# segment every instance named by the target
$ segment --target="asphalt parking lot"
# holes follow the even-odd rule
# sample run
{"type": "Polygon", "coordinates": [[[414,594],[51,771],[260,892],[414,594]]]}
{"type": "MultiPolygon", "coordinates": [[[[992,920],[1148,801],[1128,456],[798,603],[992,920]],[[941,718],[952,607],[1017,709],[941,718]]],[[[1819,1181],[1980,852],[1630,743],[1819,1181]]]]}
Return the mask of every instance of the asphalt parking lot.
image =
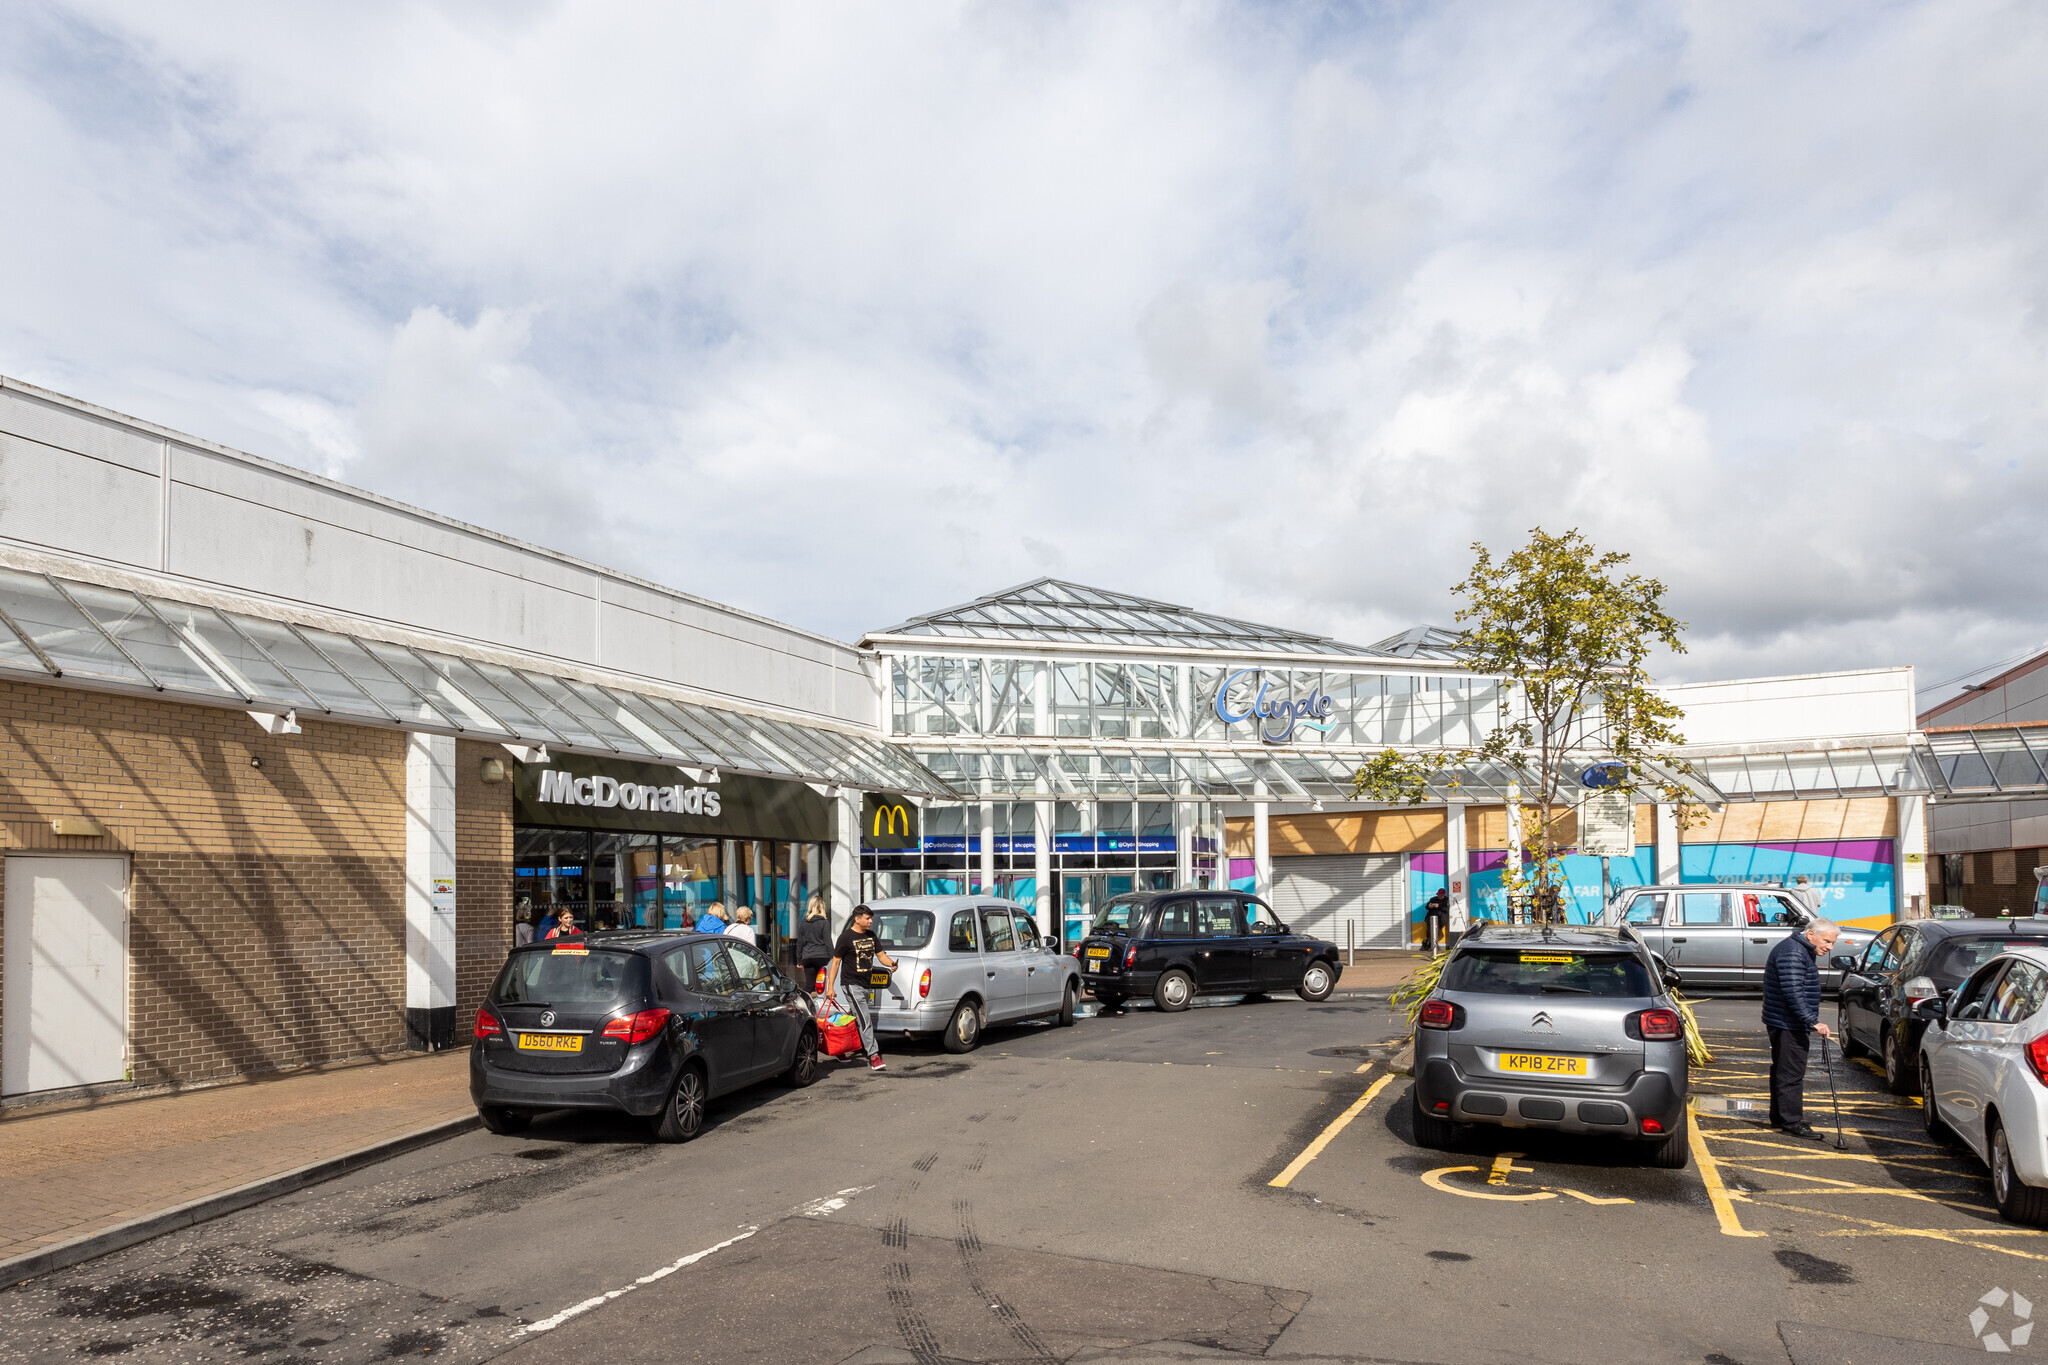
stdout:
{"type": "MultiPolygon", "coordinates": [[[[764,1358],[882,1362],[1224,1359],[1430,1361],[1904,1362],[1982,1354],[1984,1333],[2029,1354],[2032,1305],[2048,1290],[2048,1242],[1998,1221],[1974,1163],[1920,1139],[1917,1114],[1860,1065],[1835,1063],[1848,1151],[1781,1138],[1731,1108],[1763,1091],[1755,999],[1707,1000],[1700,1013],[1720,1056],[1694,1086],[1733,1112],[1701,1117],[1691,1170],[1648,1170],[1623,1149],[1503,1130],[1472,1129],[1450,1152],[1416,1148],[1406,1128],[1406,1080],[1386,1072],[1397,1023],[1380,999],[1341,996],[1314,1007],[1287,997],[1162,1015],[1142,1006],[1063,1028],[996,1030],[967,1058],[919,1045],[895,1049],[885,1075],[840,1068],[804,1092],[765,1085],[717,1105],[702,1137],[678,1149],[650,1145],[631,1122],[561,1113],[512,1138],[475,1132],[323,1186],[0,1292],[0,1360],[367,1361],[419,1355],[458,1360],[728,1361],[764,1358]]],[[[1819,1068],[1808,1088],[1817,1121],[1829,1111],[1819,1068]]]]}

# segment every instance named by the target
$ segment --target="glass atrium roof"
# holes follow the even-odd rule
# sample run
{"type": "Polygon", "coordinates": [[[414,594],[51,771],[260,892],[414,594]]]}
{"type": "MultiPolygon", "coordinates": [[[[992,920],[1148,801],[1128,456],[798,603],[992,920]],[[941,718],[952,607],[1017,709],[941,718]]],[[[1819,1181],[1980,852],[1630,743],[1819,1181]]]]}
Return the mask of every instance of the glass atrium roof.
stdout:
{"type": "MultiPolygon", "coordinates": [[[[1386,651],[1341,643],[1325,637],[1247,622],[1134,596],[1057,580],[1047,577],[872,633],[868,638],[895,636],[1150,647],[1167,650],[1371,657],[1386,651]]],[[[1451,657],[1428,653],[1427,658],[1451,657]]]]}
{"type": "Polygon", "coordinates": [[[1400,634],[1386,638],[1370,647],[1371,652],[1403,658],[1419,658],[1454,661],[1467,657],[1462,645],[1463,636],[1460,632],[1436,626],[1420,625],[1400,634]]]}
{"type": "Polygon", "coordinates": [[[631,691],[621,687],[33,573],[0,568],[0,668],[45,679],[77,679],[218,704],[459,735],[468,738],[941,798],[958,796],[902,749],[874,737],[631,691]]]}

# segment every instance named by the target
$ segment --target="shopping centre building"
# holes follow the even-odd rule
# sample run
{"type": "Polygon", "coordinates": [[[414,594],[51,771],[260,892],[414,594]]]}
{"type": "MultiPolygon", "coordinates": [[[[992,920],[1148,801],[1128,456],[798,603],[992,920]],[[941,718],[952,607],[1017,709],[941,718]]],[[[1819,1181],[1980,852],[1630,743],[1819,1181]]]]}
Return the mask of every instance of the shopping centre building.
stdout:
{"type": "MultiPolygon", "coordinates": [[[[0,1089],[15,1102],[88,1088],[177,1084],[467,1041],[467,1020],[513,938],[514,914],[570,907],[595,926],[690,923],[711,900],[751,908],[761,940],[780,956],[814,891],[840,922],[859,897],[959,889],[1033,906],[1045,931],[1072,938],[1105,898],[1133,888],[1234,885],[1260,892],[1295,923],[1358,948],[1406,945],[1422,900],[1446,887],[1457,921],[1501,912],[1509,773],[1450,763],[1420,807],[1353,802],[1351,773],[1382,749],[1444,753],[1475,743],[1496,712],[1498,684],[1462,669],[1453,636],[1425,628],[1365,647],[1047,579],[842,643],[3,378],[0,385],[0,848],[0,1089]]],[[[1927,807],[1994,795],[1981,754],[2025,732],[1917,731],[1910,669],[1675,686],[1690,747],[1664,777],[1690,790],[1700,823],[1641,792],[1633,855],[1609,861],[1613,882],[1803,880],[1835,917],[1873,924],[1924,906],[1927,807]]],[[[1598,909],[1600,859],[1565,858],[1575,914],[1598,909]]]]}

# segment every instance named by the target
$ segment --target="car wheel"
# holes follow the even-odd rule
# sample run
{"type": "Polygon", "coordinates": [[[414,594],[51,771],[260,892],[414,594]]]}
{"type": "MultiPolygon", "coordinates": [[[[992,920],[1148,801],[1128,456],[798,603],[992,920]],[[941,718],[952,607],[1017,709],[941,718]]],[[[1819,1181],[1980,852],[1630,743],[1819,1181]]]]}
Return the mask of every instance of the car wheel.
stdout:
{"type": "Polygon", "coordinates": [[[1838,1038],[1842,1054],[1846,1058],[1852,1059],[1865,1054],[1866,1050],[1855,1039],[1849,1027],[1846,1005],[1838,1006],[1838,1018],[1835,1032],[1838,1038]]]}
{"type": "Polygon", "coordinates": [[[1059,1027],[1071,1027],[1075,1021],[1075,1013],[1078,1003],[1078,989],[1072,982],[1065,987],[1062,1005],[1056,1021],[1059,1027]]]}
{"type": "Polygon", "coordinates": [[[1908,1063],[1897,1040],[1893,1029],[1888,1025],[1881,1036],[1882,1063],[1886,1088],[1891,1093],[1901,1095],[1912,1095],[1914,1077],[1907,1070],[1908,1063]]]}
{"type": "Polygon", "coordinates": [[[817,1079],[818,1037],[815,1028],[806,1026],[800,1035],[791,1064],[783,1074],[782,1078],[786,1084],[794,1088],[807,1087],[817,1079]]]}
{"type": "Polygon", "coordinates": [[[1437,1117],[1424,1111],[1415,1090],[1411,1087],[1410,1095],[1411,1123],[1415,1140],[1419,1146],[1441,1150],[1451,1146],[1456,1136],[1456,1125],[1450,1120],[1437,1117]]]}
{"type": "Polygon", "coordinates": [[[479,1118],[486,1130],[497,1135],[509,1135],[519,1133],[527,1128],[532,1118],[530,1112],[493,1106],[483,1106],[478,1109],[479,1118]]]}
{"type": "Polygon", "coordinates": [[[654,1121],[654,1132],[657,1140],[666,1143],[678,1143],[690,1141],[701,1131],[708,1101],[708,1088],[703,1071],[693,1062],[684,1066],[666,1104],[654,1121]]]}
{"type": "Polygon", "coordinates": [[[1994,1125],[1991,1134],[1991,1178],[1993,1195],[2003,1217],[2010,1222],[2031,1226],[2048,1225],[2048,1191],[2028,1186],[2021,1180],[2013,1164],[2008,1140],[2002,1125],[1994,1125]]]}
{"type": "Polygon", "coordinates": [[[1646,1144],[1646,1164],[1654,1168],[1669,1169],[1685,1169],[1690,1163],[1689,1115],[1682,1110],[1676,1124],[1668,1136],[1654,1144],[1646,1144]]]}
{"type": "Polygon", "coordinates": [[[1186,1010],[1191,1003],[1195,993],[1193,982],[1186,972],[1176,968],[1166,971],[1156,983],[1153,996],[1156,1007],[1163,1012],[1177,1012],[1186,1010]]]}
{"type": "Polygon", "coordinates": [[[1327,962],[1313,961],[1306,969],[1296,992],[1303,1000],[1313,1003],[1328,999],[1333,992],[1336,982],[1327,962]]]}
{"type": "Polygon", "coordinates": [[[979,1009],[974,1002],[964,1000],[956,1007],[943,1036],[943,1045],[946,1051],[957,1054],[971,1052],[978,1045],[983,1021],[979,1009]]]}
{"type": "Polygon", "coordinates": [[[1929,1140],[1942,1145],[1953,1145],[1956,1140],[1953,1132],[1939,1114],[1934,1098],[1934,1090],[1930,1067],[1924,1056],[1920,1062],[1919,1071],[1922,1100],[1922,1114],[1924,1131],[1929,1140]]]}

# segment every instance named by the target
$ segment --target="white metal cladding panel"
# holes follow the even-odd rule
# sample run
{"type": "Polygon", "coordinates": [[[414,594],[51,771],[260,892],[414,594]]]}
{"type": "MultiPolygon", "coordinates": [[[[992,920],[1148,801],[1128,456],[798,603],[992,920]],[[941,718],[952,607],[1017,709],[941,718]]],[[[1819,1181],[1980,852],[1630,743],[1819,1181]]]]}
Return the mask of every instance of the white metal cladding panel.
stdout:
{"type": "Polygon", "coordinates": [[[13,390],[0,390],[0,430],[99,460],[123,465],[138,472],[155,475],[161,470],[162,448],[161,439],[97,417],[72,411],[13,390]]]}
{"type": "Polygon", "coordinates": [[[1658,689],[1686,712],[1677,725],[1689,744],[1700,745],[1807,739],[1834,736],[1900,734],[1915,726],[1913,673],[1909,667],[1815,675],[1674,685],[1658,689]]]}
{"type": "Polygon", "coordinates": [[[0,434],[0,535],[61,551],[144,568],[157,567],[160,479],[120,463],[80,454],[10,434],[0,434]]]}
{"type": "Polygon", "coordinates": [[[1401,948],[1408,945],[1406,856],[1392,855],[1291,856],[1275,858],[1272,905],[1280,920],[1292,929],[1346,946],[1346,921],[1352,922],[1356,947],[1401,948]]]}

